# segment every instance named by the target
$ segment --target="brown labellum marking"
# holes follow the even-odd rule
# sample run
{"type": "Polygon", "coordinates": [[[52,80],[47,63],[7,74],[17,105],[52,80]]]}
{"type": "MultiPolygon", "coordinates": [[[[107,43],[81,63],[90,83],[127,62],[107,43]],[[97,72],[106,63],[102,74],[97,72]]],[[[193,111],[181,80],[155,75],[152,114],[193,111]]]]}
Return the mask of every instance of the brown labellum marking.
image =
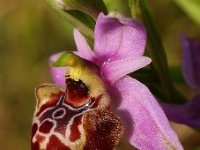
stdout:
{"type": "Polygon", "coordinates": [[[39,147],[40,149],[39,144],[39,142],[38,141],[36,142],[31,144],[31,149],[34,150],[40,150],[39,147]]]}
{"type": "MultiPolygon", "coordinates": [[[[39,150],[39,142],[38,141],[34,143],[33,143],[31,139],[31,149],[34,150],[39,150]]],[[[35,122],[32,126],[32,139],[34,137],[38,129],[38,127],[36,123],[35,122]]]]}
{"type": "Polygon", "coordinates": [[[99,104],[102,97],[102,95],[101,95],[96,98],[92,98],[93,102],[94,100],[94,106],[93,104],[92,108],[96,108],[101,104],[99,104]]]}
{"type": "Polygon", "coordinates": [[[48,134],[52,128],[54,124],[52,121],[47,120],[43,122],[40,126],[39,131],[42,133],[48,134]]]}
{"type": "Polygon", "coordinates": [[[87,102],[89,97],[89,89],[87,87],[81,80],[77,81],[74,80],[70,78],[69,78],[67,79],[66,80],[66,84],[67,86],[66,91],[67,89],[66,93],[67,93],[66,101],[72,105],[72,106],[77,107],[81,106],[87,102]]]}
{"type": "MultiPolygon", "coordinates": [[[[36,107],[36,111],[33,125],[32,130],[32,150],[42,150],[39,146],[40,143],[45,150],[69,150],[76,145],[81,149],[86,150],[113,150],[113,147],[118,144],[120,138],[123,132],[123,129],[118,117],[117,117],[112,113],[107,110],[107,106],[104,97],[103,93],[95,97],[90,97],[90,92],[88,88],[81,80],[77,81],[67,77],[66,82],[66,88],[65,90],[54,85],[48,84],[43,85],[36,89],[36,97],[38,101],[38,106],[36,107]],[[104,110],[94,110],[99,108],[104,110]]],[[[76,150],[77,146],[75,149],[72,150],[76,150]]]]}
{"type": "Polygon", "coordinates": [[[57,110],[53,113],[53,118],[57,119],[62,118],[63,118],[66,113],[65,109],[63,108],[61,108],[57,110]]]}
{"type": "Polygon", "coordinates": [[[124,131],[122,124],[117,116],[113,113],[107,110],[91,110],[93,111],[86,112],[83,117],[83,126],[85,130],[86,134],[86,138],[87,138],[84,150],[113,150],[114,146],[118,144],[121,137],[124,131]]]}
{"type": "Polygon", "coordinates": [[[38,126],[35,122],[32,126],[32,137],[35,135],[38,129],[38,126]]]}
{"type": "Polygon", "coordinates": [[[47,146],[46,150],[71,150],[68,146],[64,145],[56,136],[52,135],[49,140],[49,142],[47,146]]]}
{"type": "Polygon", "coordinates": [[[41,106],[39,110],[36,114],[36,116],[39,116],[41,113],[42,112],[46,109],[50,107],[55,106],[59,99],[64,93],[63,91],[59,91],[58,93],[51,93],[49,97],[49,99],[46,103],[41,106]]]}
{"type": "Polygon", "coordinates": [[[45,140],[45,137],[40,135],[37,135],[36,138],[37,141],[42,142],[45,140]]]}
{"type": "Polygon", "coordinates": [[[69,130],[71,130],[69,139],[70,139],[71,142],[73,142],[79,139],[81,135],[80,131],[79,131],[78,127],[81,123],[82,116],[79,116],[75,118],[72,125],[71,124],[71,129],[69,130]]]}
{"type": "MultiPolygon", "coordinates": [[[[66,101],[67,93],[68,95],[67,90],[65,93],[61,91],[63,95],[57,94],[58,95],[53,94],[54,98],[53,102],[55,103],[50,103],[50,106],[47,100],[41,107],[42,111],[38,109],[39,113],[40,111],[39,116],[35,116],[35,120],[37,120],[38,126],[36,123],[33,127],[33,131],[34,137],[32,137],[32,141],[35,138],[38,143],[42,144],[42,140],[38,138],[37,137],[41,135],[46,135],[44,136],[48,138],[52,137],[51,142],[49,142],[49,145],[47,143],[47,147],[51,150],[51,149],[50,145],[55,144],[54,140],[55,141],[60,140],[61,144],[57,144],[58,147],[54,147],[52,150],[58,150],[64,145],[69,146],[66,148],[68,148],[72,145],[65,145],[71,142],[75,142],[83,137],[84,136],[81,136],[82,132],[81,131],[78,127],[83,124],[82,123],[82,116],[84,113],[92,108],[95,102],[95,98],[88,97],[86,102],[82,105],[78,107],[76,107],[72,105],[66,101]],[[56,134],[61,134],[62,139],[56,134]],[[65,135],[69,133],[69,137],[65,135]],[[37,130],[38,132],[35,131],[37,130]]],[[[35,143],[32,143],[33,147],[35,146],[35,143]]],[[[49,99],[52,100],[52,97],[49,99]]],[[[34,150],[38,150],[36,149],[31,149],[34,150]]],[[[45,148],[45,150],[49,150],[47,149],[45,148]]]]}

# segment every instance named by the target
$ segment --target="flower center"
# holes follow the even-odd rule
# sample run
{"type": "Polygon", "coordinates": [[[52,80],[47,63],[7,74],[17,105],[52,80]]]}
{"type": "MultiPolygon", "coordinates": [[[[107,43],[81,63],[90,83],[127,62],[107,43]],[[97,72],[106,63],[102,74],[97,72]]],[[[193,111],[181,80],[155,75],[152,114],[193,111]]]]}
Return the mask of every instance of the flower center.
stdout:
{"type": "Polygon", "coordinates": [[[80,80],[76,81],[70,78],[67,78],[66,81],[66,87],[67,85],[66,91],[67,95],[66,98],[66,102],[67,102],[72,105],[72,106],[77,107],[84,105],[89,99],[89,90],[87,86],[80,80]]]}

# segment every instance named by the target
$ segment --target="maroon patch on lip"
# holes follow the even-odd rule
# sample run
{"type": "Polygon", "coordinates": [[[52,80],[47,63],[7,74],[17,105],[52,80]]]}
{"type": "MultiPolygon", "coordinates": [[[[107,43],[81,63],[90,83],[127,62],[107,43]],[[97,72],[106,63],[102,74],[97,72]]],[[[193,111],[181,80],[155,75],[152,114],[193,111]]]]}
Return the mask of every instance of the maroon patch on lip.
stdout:
{"type": "Polygon", "coordinates": [[[32,126],[32,132],[31,145],[31,149],[34,150],[39,150],[39,141],[38,140],[34,143],[32,142],[33,138],[35,135],[38,129],[38,127],[36,123],[35,122],[32,126]]]}
{"type": "Polygon", "coordinates": [[[36,135],[36,140],[41,143],[42,142],[45,140],[45,137],[40,135],[36,135]]]}
{"type": "Polygon", "coordinates": [[[52,93],[50,97],[51,97],[49,101],[48,99],[48,102],[41,106],[40,110],[36,113],[36,117],[37,117],[46,109],[56,105],[60,98],[63,94],[65,92],[61,91],[57,93],[52,93]]]}
{"type": "Polygon", "coordinates": [[[61,117],[65,114],[65,110],[61,109],[59,110],[54,113],[54,117],[56,118],[61,117]]]}
{"type": "Polygon", "coordinates": [[[124,130],[124,129],[118,117],[113,113],[107,110],[94,110],[86,112],[83,116],[83,126],[85,130],[86,138],[86,143],[83,150],[113,150],[114,146],[118,144],[123,134],[124,130]]]}
{"type": "Polygon", "coordinates": [[[31,144],[31,149],[34,150],[39,150],[39,143],[37,142],[31,144]]]}
{"type": "Polygon", "coordinates": [[[39,131],[46,134],[49,133],[54,124],[53,123],[52,121],[47,120],[43,123],[42,124],[39,128],[39,131]]]}
{"type": "Polygon", "coordinates": [[[70,137],[71,138],[69,138],[71,142],[73,142],[79,139],[80,139],[81,135],[80,131],[79,131],[78,127],[81,123],[81,120],[82,116],[80,116],[76,117],[73,121],[73,124],[71,126],[70,131],[71,129],[70,137]]]}
{"type": "Polygon", "coordinates": [[[38,129],[38,127],[36,123],[35,122],[32,126],[32,138],[33,138],[38,129]]]}
{"type": "Polygon", "coordinates": [[[93,108],[97,108],[99,105],[100,101],[102,97],[102,95],[100,95],[95,99],[96,98],[92,98],[92,101],[94,101],[94,103],[92,107],[93,108]]]}
{"type": "Polygon", "coordinates": [[[50,138],[49,143],[48,142],[46,150],[71,150],[68,146],[64,145],[56,136],[52,135],[50,138]]]}
{"type": "Polygon", "coordinates": [[[66,92],[67,94],[66,101],[70,104],[75,107],[77,107],[81,106],[87,102],[89,97],[89,89],[87,87],[81,80],[77,81],[74,80],[69,78],[69,79],[66,80],[67,89],[66,87],[67,92],[66,92]]]}

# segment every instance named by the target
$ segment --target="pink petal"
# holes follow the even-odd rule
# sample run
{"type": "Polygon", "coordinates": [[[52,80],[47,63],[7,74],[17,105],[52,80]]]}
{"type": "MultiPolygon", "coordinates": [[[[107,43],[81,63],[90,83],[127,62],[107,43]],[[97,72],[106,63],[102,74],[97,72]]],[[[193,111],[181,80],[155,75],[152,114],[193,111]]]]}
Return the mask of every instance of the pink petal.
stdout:
{"type": "Polygon", "coordinates": [[[61,51],[61,53],[57,53],[51,56],[50,59],[50,70],[53,81],[56,85],[61,86],[65,86],[65,79],[66,67],[52,67],[51,64],[53,62],[55,62],[62,53],[61,51]]]}
{"type": "Polygon", "coordinates": [[[196,96],[195,96],[191,101],[183,105],[171,104],[166,104],[162,103],[161,105],[166,113],[166,114],[169,118],[170,119],[176,122],[185,124],[194,128],[200,128],[200,94],[196,96]]]}
{"type": "Polygon", "coordinates": [[[121,118],[125,125],[125,134],[129,139],[130,143],[139,149],[146,150],[161,150],[174,149],[181,150],[183,149],[175,133],[171,128],[167,119],[163,111],[154,97],[145,85],[134,79],[126,75],[125,77],[116,82],[113,86],[112,92],[115,93],[115,99],[113,99],[113,105],[115,110],[121,118]]]}
{"type": "Polygon", "coordinates": [[[93,62],[95,58],[93,51],[91,49],[87,43],[87,42],[83,35],[76,29],[74,29],[74,37],[76,45],[78,51],[74,53],[81,57],[88,60],[93,62]]]}
{"type": "Polygon", "coordinates": [[[102,62],[107,60],[110,59],[115,60],[121,58],[127,58],[139,56],[143,55],[146,43],[146,33],[145,29],[140,23],[133,20],[121,17],[119,18],[115,18],[111,16],[104,16],[102,12],[97,19],[95,30],[95,40],[94,51],[98,58],[100,58],[102,62]]]}
{"type": "Polygon", "coordinates": [[[151,61],[152,60],[148,57],[142,56],[139,57],[126,59],[121,59],[113,61],[109,61],[102,64],[101,70],[103,75],[108,82],[113,83],[118,80],[122,77],[128,74],[144,67],[150,63],[151,61]]]}

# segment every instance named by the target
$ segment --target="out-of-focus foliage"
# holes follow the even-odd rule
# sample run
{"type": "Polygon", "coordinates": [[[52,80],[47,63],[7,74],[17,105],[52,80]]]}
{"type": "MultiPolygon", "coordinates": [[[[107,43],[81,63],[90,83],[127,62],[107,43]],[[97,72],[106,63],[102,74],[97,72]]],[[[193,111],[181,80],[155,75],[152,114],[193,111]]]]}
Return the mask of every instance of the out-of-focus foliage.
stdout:
{"type": "Polygon", "coordinates": [[[56,12],[58,14],[65,20],[71,24],[71,25],[79,30],[90,39],[94,39],[94,32],[93,32],[95,24],[95,21],[99,13],[102,12],[105,14],[109,13],[108,12],[105,4],[103,0],[83,0],[85,1],[79,0],[47,0],[49,4],[56,12]]]}
{"type": "Polygon", "coordinates": [[[147,32],[147,48],[149,51],[149,55],[151,56],[152,60],[152,62],[158,75],[159,80],[160,78],[161,85],[163,89],[163,93],[165,93],[165,102],[171,102],[175,101],[179,103],[183,101],[180,97],[177,97],[173,84],[171,81],[170,76],[168,72],[168,68],[167,59],[165,54],[165,50],[166,51],[162,42],[161,37],[155,24],[151,13],[149,9],[148,8],[148,4],[146,0],[139,0],[138,3],[140,4],[138,4],[141,9],[141,16],[145,25],[147,32]]]}
{"type": "Polygon", "coordinates": [[[87,14],[94,18],[96,18],[101,11],[105,13],[107,13],[107,10],[103,1],[104,0],[83,0],[85,1],[79,0],[63,0],[64,5],[65,3],[65,8],[63,9],[68,10],[78,10],[87,14]]]}
{"type": "Polygon", "coordinates": [[[190,17],[200,25],[200,0],[173,0],[190,16],[190,17]]]}
{"type": "Polygon", "coordinates": [[[93,39],[93,34],[94,34],[93,30],[95,25],[95,21],[94,20],[97,15],[100,11],[94,12],[95,8],[91,7],[90,8],[90,5],[81,6],[84,8],[80,8],[81,2],[75,1],[72,3],[73,1],[64,2],[64,1],[62,2],[54,0],[48,0],[49,5],[55,10],[55,14],[56,13],[66,21],[70,23],[71,25],[79,30],[87,36],[93,39]],[[86,10],[89,10],[88,14],[87,15],[86,10]],[[90,12],[91,16],[89,15],[88,15],[90,12]]]}
{"type": "MultiPolygon", "coordinates": [[[[0,121],[0,149],[5,150],[30,150],[30,138],[32,117],[35,105],[34,88],[38,86],[39,84],[47,82],[52,82],[50,76],[48,65],[48,57],[53,53],[64,50],[75,50],[72,34],[72,27],[56,14],[49,6],[45,0],[36,0],[32,1],[22,0],[0,0],[0,121]]],[[[161,32],[170,66],[178,66],[180,70],[182,52],[181,51],[181,44],[179,38],[179,33],[184,32],[191,37],[195,37],[200,40],[200,26],[187,16],[173,1],[165,0],[149,0],[151,9],[159,31],[161,32]]],[[[186,149],[199,144],[200,137],[195,131],[185,127],[183,128],[178,126],[178,133],[186,149]]],[[[187,97],[189,98],[193,96],[194,92],[180,81],[177,85],[178,89],[187,97]]]]}
{"type": "Polygon", "coordinates": [[[111,11],[115,13],[119,13],[124,15],[128,17],[132,17],[130,15],[130,10],[126,8],[128,7],[128,1],[122,0],[114,0],[116,1],[110,0],[103,0],[106,5],[109,12],[111,11]]]}

